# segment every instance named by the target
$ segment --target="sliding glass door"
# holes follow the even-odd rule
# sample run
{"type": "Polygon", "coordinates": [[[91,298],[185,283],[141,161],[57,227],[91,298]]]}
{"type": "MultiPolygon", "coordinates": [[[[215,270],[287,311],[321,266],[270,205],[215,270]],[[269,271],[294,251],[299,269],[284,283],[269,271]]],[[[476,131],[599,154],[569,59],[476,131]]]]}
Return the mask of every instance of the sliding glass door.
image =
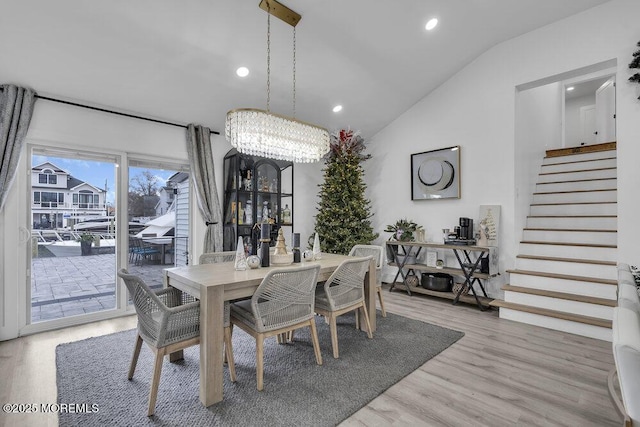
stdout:
{"type": "Polygon", "coordinates": [[[128,253],[128,271],[142,276],[150,287],[159,288],[163,286],[164,268],[186,265],[188,260],[189,210],[189,180],[188,165],[177,163],[151,161],[147,159],[130,159],[128,171],[128,210],[127,214],[129,222],[128,253]]]}
{"type": "Polygon", "coordinates": [[[116,230],[116,188],[118,164],[116,156],[106,156],[101,154],[73,152],[46,148],[33,148],[31,159],[29,195],[31,244],[30,263],[30,323],[50,321],[115,309],[118,293],[116,274],[116,255],[118,251],[118,240],[116,230]]]}

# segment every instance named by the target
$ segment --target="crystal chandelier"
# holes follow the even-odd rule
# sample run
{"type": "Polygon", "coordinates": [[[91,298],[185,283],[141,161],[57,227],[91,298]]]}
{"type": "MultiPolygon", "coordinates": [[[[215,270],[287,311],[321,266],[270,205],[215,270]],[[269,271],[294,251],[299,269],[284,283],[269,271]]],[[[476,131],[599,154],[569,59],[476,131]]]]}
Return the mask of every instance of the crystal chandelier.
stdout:
{"type": "Polygon", "coordinates": [[[296,84],[295,73],[296,66],[295,55],[295,27],[302,16],[274,0],[261,0],[260,7],[268,12],[267,29],[267,109],[240,108],[229,111],[226,116],[225,133],[226,139],[241,153],[295,162],[305,163],[318,161],[330,150],[330,136],[328,131],[324,128],[295,119],[296,84]],[[269,109],[270,99],[270,18],[272,14],[291,25],[293,29],[293,117],[271,113],[269,109]]]}

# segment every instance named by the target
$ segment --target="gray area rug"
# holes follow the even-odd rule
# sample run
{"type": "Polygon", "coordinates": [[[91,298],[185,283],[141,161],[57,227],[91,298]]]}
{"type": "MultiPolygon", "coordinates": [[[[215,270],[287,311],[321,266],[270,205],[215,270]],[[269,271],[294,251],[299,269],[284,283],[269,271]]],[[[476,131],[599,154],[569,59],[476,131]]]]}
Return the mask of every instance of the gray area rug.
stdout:
{"type": "Polygon", "coordinates": [[[463,333],[388,313],[386,318],[378,317],[378,329],[370,341],[364,332],[355,330],[355,316],[347,314],[338,318],[340,359],[332,358],[329,329],[322,318],[316,317],[323,360],[323,366],[316,365],[308,328],[296,331],[294,344],[278,345],[274,337],[265,341],[264,392],[256,391],[255,366],[255,340],[238,328],[234,329],[233,342],[238,382],[231,383],[225,366],[224,401],[206,408],[199,402],[199,346],[185,350],[185,360],[173,365],[165,358],[154,417],[146,417],[153,359],[153,354],[147,346],[143,346],[133,380],[126,379],[135,338],[135,330],[122,332],[59,345],[56,350],[58,404],[88,404],[82,413],[59,413],[60,426],[135,426],[148,425],[171,426],[330,426],[338,424],[397,382],[462,337],[463,333]]]}

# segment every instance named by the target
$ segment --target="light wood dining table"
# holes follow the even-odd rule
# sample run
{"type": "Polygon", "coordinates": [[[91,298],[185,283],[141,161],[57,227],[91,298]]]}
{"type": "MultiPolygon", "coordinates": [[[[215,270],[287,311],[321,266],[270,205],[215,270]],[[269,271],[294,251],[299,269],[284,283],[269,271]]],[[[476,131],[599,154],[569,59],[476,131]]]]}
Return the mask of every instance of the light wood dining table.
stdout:
{"type": "MultiPolygon", "coordinates": [[[[206,264],[165,269],[165,278],[166,284],[189,294],[200,300],[200,400],[205,407],[223,400],[223,365],[224,361],[223,322],[223,305],[225,301],[251,296],[269,271],[280,266],[235,271],[233,262],[206,264]]],[[[376,263],[373,259],[365,279],[365,302],[369,316],[372,332],[376,330],[376,263]]],[[[323,254],[321,259],[306,262],[320,265],[318,281],[326,281],[342,261],[353,258],[343,255],[323,254]]],[[[366,322],[360,321],[361,328],[366,328],[366,322]]]]}

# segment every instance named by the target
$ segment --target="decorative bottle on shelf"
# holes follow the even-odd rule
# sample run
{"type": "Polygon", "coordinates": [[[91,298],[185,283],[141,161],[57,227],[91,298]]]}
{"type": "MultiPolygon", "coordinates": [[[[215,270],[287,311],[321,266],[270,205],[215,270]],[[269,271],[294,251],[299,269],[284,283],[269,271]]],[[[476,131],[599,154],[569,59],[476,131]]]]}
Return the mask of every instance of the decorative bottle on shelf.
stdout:
{"type": "Polygon", "coordinates": [[[252,208],[252,200],[248,199],[245,206],[244,213],[244,223],[247,224],[251,225],[253,223],[252,208]]]}
{"type": "Polygon", "coordinates": [[[252,185],[251,170],[248,170],[247,172],[247,176],[244,181],[244,186],[246,191],[251,191],[253,186],[252,185]]]}
{"type": "Polygon", "coordinates": [[[285,224],[289,224],[292,222],[291,215],[291,211],[288,206],[288,204],[286,204],[285,207],[282,212],[282,222],[285,224]]]}
{"type": "Polygon", "coordinates": [[[262,215],[262,219],[261,219],[263,223],[268,223],[269,221],[269,214],[268,201],[264,201],[263,204],[262,215]]]}
{"type": "Polygon", "coordinates": [[[242,208],[242,203],[240,202],[238,202],[238,223],[239,225],[243,224],[243,216],[244,212],[242,208]]]}

